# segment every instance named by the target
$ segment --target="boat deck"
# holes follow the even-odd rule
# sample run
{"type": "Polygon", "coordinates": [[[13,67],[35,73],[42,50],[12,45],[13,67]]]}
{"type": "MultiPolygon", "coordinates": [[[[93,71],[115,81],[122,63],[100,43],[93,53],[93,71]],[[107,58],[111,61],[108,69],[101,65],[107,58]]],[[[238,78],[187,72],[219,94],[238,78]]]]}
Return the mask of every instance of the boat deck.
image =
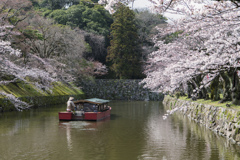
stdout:
{"type": "Polygon", "coordinates": [[[86,112],[83,114],[74,114],[71,112],[59,112],[59,120],[64,121],[80,121],[85,120],[94,121],[98,121],[104,119],[108,117],[110,117],[110,110],[105,110],[107,111],[99,112],[86,112]]]}
{"type": "Polygon", "coordinates": [[[59,120],[64,121],[72,121],[72,120],[76,121],[87,120],[92,121],[96,121],[104,119],[111,116],[110,115],[111,107],[108,106],[108,104],[109,100],[107,100],[96,98],[90,98],[92,99],[88,99],[82,100],[74,101],[75,106],[76,104],[75,111],[74,115],[73,112],[59,112],[59,120]]]}

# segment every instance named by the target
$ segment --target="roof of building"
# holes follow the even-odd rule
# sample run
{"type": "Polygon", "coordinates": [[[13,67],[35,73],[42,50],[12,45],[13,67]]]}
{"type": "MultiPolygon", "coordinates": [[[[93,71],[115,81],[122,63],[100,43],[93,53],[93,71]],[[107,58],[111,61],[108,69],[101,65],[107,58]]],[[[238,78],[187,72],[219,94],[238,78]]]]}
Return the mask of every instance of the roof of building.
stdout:
{"type": "Polygon", "coordinates": [[[75,104],[80,103],[87,103],[98,104],[102,104],[110,102],[111,101],[107,100],[96,98],[90,98],[92,99],[87,99],[74,101],[75,104]]]}

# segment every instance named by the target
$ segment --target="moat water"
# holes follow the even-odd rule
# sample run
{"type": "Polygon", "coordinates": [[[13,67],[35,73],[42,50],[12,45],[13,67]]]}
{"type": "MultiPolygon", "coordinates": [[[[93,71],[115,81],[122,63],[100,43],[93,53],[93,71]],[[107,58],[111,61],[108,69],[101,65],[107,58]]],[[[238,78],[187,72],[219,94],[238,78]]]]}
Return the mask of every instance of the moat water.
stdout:
{"type": "Polygon", "coordinates": [[[109,104],[112,108],[110,119],[97,122],[81,121],[59,122],[58,117],[58,112],[65,110],[66,105],[50,106],[22,112],[12,112],[0,114],[0,160],[95,160],[236,160],[240,159],[240,147],[229,142],[224,138],[201,126],[180,115],[174,114],[163,120],[163,116],[166,112],[161,102],[154,102],[136,101],[132,102],[120,101],[111,101],[109,104]]]}

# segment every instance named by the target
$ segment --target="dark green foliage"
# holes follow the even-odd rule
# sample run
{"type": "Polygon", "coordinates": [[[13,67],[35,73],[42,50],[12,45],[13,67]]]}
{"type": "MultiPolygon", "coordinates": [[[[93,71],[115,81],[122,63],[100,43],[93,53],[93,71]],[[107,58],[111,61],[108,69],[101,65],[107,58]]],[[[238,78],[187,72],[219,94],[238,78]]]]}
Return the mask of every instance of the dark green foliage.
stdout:
{"type": "Polygon", "coordinates": [[[70,6],[74,5],[79,4],[79,1],[81,0],[31,0],[33,4],[34,7],[47,8],[51,10],[62,9],[63,9],[70,6]]]}
{"type": "Polygon", "coordinates": [[[41,4],[42,8],[44,6],[45,7],[52,10],[59,9],[60,9],[65,5],[62,1],[61,3],[61,0],[43,0],[41,4]]]}
{"type": "Polygon", "coordinates": [[[177,32],[170,34],[164,37],[163,36],[164,43],[170,43],[175,40],[175,39],[179,37],[180,36],[178,35],[183,33],[183,31],[177,31],[177,32]]]}
{"type": "Polygon", "coordinates": [[[89,2],[84,1],[80,3],[81,4],[71,6],[67,9],[62,9],[54,10],[51,14],[50,12],[49,17],[54,19],[57,23],[65,25],[69,25],[73,28],[78,27],[81,29],[94,33],[100,34],[103,35],[107,35],[111,24],[113,21],[111,16],[107,10],[105,10],[103,6],[94,3],[89,1],[89,2]]]}
{"type": "Polygon", "coordinates": [[[34,39],[43,40],[43,35],[41,33],[40,34],[38,30],[34,29],[33,28],[29,26],[30,27],[28,27],[20,32],[22,32],[22,34],[26,37],[24,38],[34,39]]]}
{"type": "Polygon", "coordinates": [[[38,0],[29,0],[32,4],[34,7],[40,7],[39,4],[38,0]]]}
{"type": "Polygon", "coordinates": [[[8,75],[7,73],[0,71],[0,80],[3,81],[3,80],[10,81],[15,79],[16,77],[13,75],[8,75]]]}
{"type": "MultiPolygon", "coordinates": [[[[53,19],[58,22],[60,24],[66,25],[68,20],[68,17],[66,13],[66,10],[57,9],[57,10],[52,11],[54,12],[49,13],[49,15],[51,18],[55,18],[53,19]]],[[[45,16],[47,16],[48,15],[45,11],[45,16]]]]}
{"type": "Polygon", "coordinates": [[[118,3],[117,6],[117,11],[113,14],[114,20],[113,24],[111,26],[110,46],[108,48],[108,54],[107,59],[111,64],[110,69],[115,72],[117,78],[124,79],[133,79],[142,78],[141,68],[141,64],[140,60],[141,56],[141,50],[139,44],[139,38],[136,25],[134,12],[127,7],[120,3],[118,3]]]}

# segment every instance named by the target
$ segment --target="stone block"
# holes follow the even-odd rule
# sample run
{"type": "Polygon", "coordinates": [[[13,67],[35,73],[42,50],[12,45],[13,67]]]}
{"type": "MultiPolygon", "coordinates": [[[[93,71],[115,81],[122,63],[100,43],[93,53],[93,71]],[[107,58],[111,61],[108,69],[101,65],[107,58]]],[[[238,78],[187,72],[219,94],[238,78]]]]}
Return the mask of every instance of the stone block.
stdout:
{"type": "MultiPolygon", "coordinates": [[[[189,118],[193,120],[197,123],[200,123],[205,126],[205,127],[210,129],[216,133],[222,136],[224,136],[233,144],[237,143],[240,147],[240,116],[239,117],[236,115],[240,115],[239,111],[239,114],[234,110],[224,108],[205,105],[194,103],[196,102],[191,102],[179,100],[176,101],[181,101],[181,104],[177,102],[176,105],[180,106],[185,105],[187,109],[187,112],[184,112],[184,109],[181,110],[181,113],[188,116],[189,118]]],[[[168,103],[172,102],[177,100],[170,98],[173,100],[169,100],[168,103]]]]}

